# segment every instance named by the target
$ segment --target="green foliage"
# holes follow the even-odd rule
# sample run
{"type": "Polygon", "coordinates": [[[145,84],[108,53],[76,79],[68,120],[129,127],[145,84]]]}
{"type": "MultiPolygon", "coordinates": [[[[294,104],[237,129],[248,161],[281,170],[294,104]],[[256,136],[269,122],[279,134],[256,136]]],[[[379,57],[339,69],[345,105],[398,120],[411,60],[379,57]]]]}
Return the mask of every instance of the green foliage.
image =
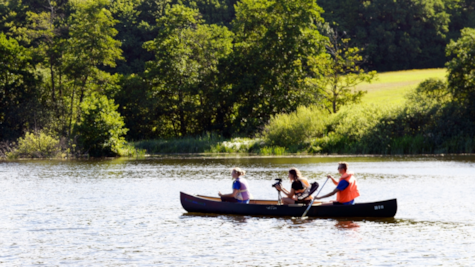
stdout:
{"type": "Polygon", "coordinates": [[[94,94],[85,99],[81,105],[81,115],[80,119],[76,124],[74,128],[74,133],[79,136],[78,140],[82,150],[92,156],[113,156],[119,154],[119,150],[123,148],[125,141],[124,136],[128,130],[124,126],[123,119],[117,111],[118,106],[114,104],[113,100],[110,100],[105,96],[94,94]]]}
{"type": "Polygon", "coordinates": [[[31,55],[27,49],[19,45],[17,41],[12,38],[8,38],[2,33],[0,33],[0,129],[0,140],[13,140],[21,136],[24,132],[33,128],[35,122],[41,122],[41,94],[37,88],[40,82],[39,76],[35,72],[32,60],[31,55]]]}
{"type": "Polygon", "coordinates": [[[161,113],[158,109],[161,105],[161,100],[156,97],[152,87],[148,84],[143,75],[136,75],[135,74],[120,77],[119,86],[120,90],[110,95],[119,106],[118,110],[123,117],[127,128],[132,129],[127,136],[129,140],[140,140],[169,137],[174,135],[172,123],[164,119],[161,113]]]}
{"type": "Polygon", "coordinates": [[[313,140],[311,146],[316,148],[323,153],[375,153],[371,150],[379,147],[379,140],[386,137],[382,133],[377,131],[376,127],[384,117],[397,113],[395,109],[390,107],[385,107],[373,105],[353,105],[344,107],[337,113],[332,116],[327,124],[328,135],[313,140]]]}
{"type": "Polygon", "coordinates": [[[183,136],[200,133],[211,127],[216,110],[215,92],[219,90],[214,77],[218,72],[217,66],[220,60],[231,52],[232,33],[224,27],[215,25],[204,25],[197,11],[180,5],[175,5],[166,11],[166,15],[157,21],[161,31],[155,40],[145,43],[144,47],[149,51],[154,51],[156,59],[147,63],[146,74],[152,85],[155,97],[160,98],[160,111],[172,124],[176,136],[183,136]]]}
{"type": "Polygon", "coordinates": [[[461,38],[456,41],[452,41],[447,47],[447,56],[451,56],[453,58],[446,64],[449,72],[448,79],[448,87],[454,98],[455,99],[460,102],[466,102],[475,99],[475,29],[466,28],[462,30],[461,34],[462,34],[461,38]]]}
{"type": "Polygon", "coordinates": [[[247,138],[238,138],[228,139],[212,134],[203,134],[205,135],[194,137],[187,137],[164,140],[166,139],[158,140],[145,140],[132,143],[137,148],[146,150],[150,154],[184,153],[248,153],[255,150],[259,150],[259,146],[260,140],[254,140],[247,138]]]}
{"type": "Polygon", "coordinates": [[[121,156],[122,157],[129,157],[144,158],[146,153],[146,150],[144,149],[139,149],[130,144],[126,143],[124,145],[120,146],[117,150],[117,155],[121,156]]]}
{"type": "Polygon", "coordinates": [[[271,147],[266,146],[261,148],[260,147],[259,154],[264,155],[277,155],[277,156],[286,154],[286,148],[277,146],[271,147]]]}
{"type": "Polygon", "coordinates": [[[301,145],[307,142],[312,137],[322,136],[326,129],[326,124],[328,120],[328,114],[320,109],[315,107],[306,107],[300,106],[296,111],[289,114],[278,114],[272,117],[269,122],[265,127],[263,133],[263,137],[266,143],[272,146],[280,146],[288,148],[293,145],[301,145]]]}
{"type": "Polygon", "coordinates": [[[365,70],[374,68],[384,70],[440,66],[444,60],[443,48],[450,38],[458,38],[460,28],[474,25],[475,0],[320,1],[326,10],[325,14],[314,0],[187,0],[183,1],[173,0],[74,0],[0,0],[0,141],[12,141],[28,132],[47,132],[64,140],[65,148],[77,153],[88,152],[92,155],[143,155],[145,151],[125,144],[125,124],[130,130],[128,140],[167,138],[151,142],[150,149],[161,152],[248,152],[264,154],[280,154],[306,151],[312,153],[437,153],[473,151],[475,130],[474,29],[463,29],[460,39],[449,44],[445,53],[450,57],[448,82],[433,79],[425,81],[407,96],[406,102],[397,107],[358,106],[364,93],[356,85],[372,81],[376,73],[365,70]],[[228,139],[232,136],[255,136],[261,133],[264,139],[228,139]],[[328,38],[321,33],[331,27],[343,33],[343,39],[334,31],[329,31],[328,38]],[[330,24],[325,24],[321,15],[326,17],[330,24]],[[204,137],[207,131],[214,137],[204,137]]]}
{"type": "Polygon", "coordinates": [[[327,45],[327,55],[316,57],[312,57],[310,61],[311,67],[316,77],[312,78],[307,78],[307,83],[311,86],[318,88],[318,97],[322,99],[322,106],[331,113],[335,113],[339,110],[341,106],[350,104],[359,103],[366,92],[359,90],[354,90],[357,85],[364,82],[370,83],[376,76],[376,71],[366,72],[361,66],[363,63],[363,58],[360,54],[361,50],[356,47],[350,47],[349,44],[350,39],[344,39],[340,37],[336,31],[331,30],[329,41],[327,45]]]}
{"type": "Polygon", "coordinates": [[[361,1],[345,0],[341,1],[327,0],[319,0],[318,2],[326,12],[322,15],[326,21],[336,24],[341,32],[346,31],[357,47],[365,47],[364,54],[368,58],[367,67],[381,71],[436,67],[441,67],[445,60],[443,51],[446,43],[445,35],[449,30],[450,16],[447,4],[451,1],[439,0],[422,1],[418,0],[401,0],[395,1],[379,0],[361,1]]]}
{"type": "Polygon", "coordinates": [[[155,38],[159,29],[154,26],[157,18],[162,17],[164,7],[171,1],[165,0],[157,0],[153,1],[143,0],[112,0],[108,6],[114,18],[118,21],[114,28],[118,31],[116,39],[121,41],[121,47],[125,60],[117,62],[117,68],[104,68],[113,73],[117,72],[125,75],[142,73],[145,69],[145,62],[149,61],[153,59],[153,54],[145,50],[142,46],[144,42],[149,41],[155,38]]]}
{"type": "Polygon", "coordinates": [[[10,153],[6,153],[8,158],[16,158],[20,157],[27,158],[52,158],[56,157],[61,156],[61,151],[60,140],[47,134],[43,132],[33,133],[29,133],[27,132],[23,138],[21,136],[18,140],[18,147],[10,153]]]}
{"type": "Polygon", "coordinates": [[[446,3],[447,8],[450,15],[450,19],[449,32],[447,35],[447,40],[454,40],[460,38],[460,30],[467,27],[471,28],[475,28],[475,0],[447,0],[446,3]]]}
{"type": "Polygon", "coordinates": [[[408,95],[407,98],[410,101],[414,103],[427,103],[428,101],[441,102],[449,101],[452,97],[447,87],[447,83],[439,79],[430,78],[420,83],[413,93],[408,95]]]}
{"type": "Polygon", "coordinates": [[[231,23],[235,16],[235,11],[234,7],[238,1],[236,0],[213,0],[209,1],[201,0],[185,0],[183,1],[173,1],[173,4],[182,4],[188,7],[199,10],[200,13],[203,17],[207,24],[214,24],[221,25],[229,27],[231,23]]]}
{"type": "Polygon", "coordinates": [[[225,76],[225,84],[232,88],[233,96],[231,101],[235,102],[238,109],[233,125],[234,131],[251,134],[268,121],[271,116],[283,112],[292,112],[300,105],[314,103],[315,99],[310,89],[305,85],[304,80],[307,74],[308,57],[320,55],[324,52],[324,42],[326,38],[319,33],[316,24],[323,21],[320,15],[322,9],[312,0],[243,0],[236,5],[236,18],[233,24],[233,30],[235,34],[235,51],[226,63],[225,76]]]}

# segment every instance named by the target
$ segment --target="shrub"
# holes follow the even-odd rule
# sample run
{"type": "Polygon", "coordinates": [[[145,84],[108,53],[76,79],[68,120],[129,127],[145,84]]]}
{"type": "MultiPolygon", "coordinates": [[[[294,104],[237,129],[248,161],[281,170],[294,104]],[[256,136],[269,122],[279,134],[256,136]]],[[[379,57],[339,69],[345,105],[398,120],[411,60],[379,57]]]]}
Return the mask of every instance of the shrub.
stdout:
{"type": "Polygon", "coordinates": [[[7,152],[6,154],[8,158],[26,157],[29,158],[50,158],[59,156],[61,152],[60,140],[46,134],[42,132],[35,133],[26,133],[24,138],[18,138],[18,147],[11,152],[7,152]]]}
{"type": "Polygon", "coordinates": [[[261,148],[260,147],[259,154],[264,155],[283,155],[286,153],[286,149],[283,147],[279,147],[277,146],[271,147],[266,146],[261,148]]]}
{"type": "Polygon", "coordinates": [[[405,97],[411,102],[420,102],[421,100],[425,102],[445,102],[451,98],[451,94],[448,90],[447,83],[439,79],[429,78],[420,83],[416,89],[405,97]]]}
{"type": "Polygon", "coordinates": [[[263,137],[266,143],[267,144],[273,146],[289,147],[295,145],[300,145],[306,142],[311,138],[321,136],[324,134],[326,124],[329,114],[322,110],[316,107],[306,107],[300,106],[296,111],[289,114],[279,114],[271,118],[270,122],[265,127],[263,133],[263,137]]]}
{"type": "Polygon", "coordinates": [[[78,137],[79,144],[85,152],[92,156],[114,156],[119,154],[119,150],[126,144],[124,137],[123,137],[129,129],[124,128],[124,123],[123,119],[117,111],[118,105],[114,105],[114,101],[106,98],[106,96],[94,94],[89,97],[87,97],[81,105],[81,116],[79,122],[76,123],[74,130],[78,137]]]}
{"type": "Polygon", "coordinates": [[[139,149],[130,144],[125,144],[118,149],[117,153],[119,156],[126,157],[136,157],[141,158],[145,157],[146,151],[145,149],[139,149]]]}
{"type": "Polygon", "coordinates": [[[377,124],[379,120],[387,114],[394,112],[394,108],[386,106],[370,105],[352,105],[343,107],[338,113],[331,117],[328,125],[328,129],[338,136],[343,136],[349,140],[347,141],[359,141],[371,129],[377,124]]]}
{"type": "Polygon", "coordinates": [[[214,134],[205,134],[195,137],[185,137],[172,139],[156,140],[145,140],[134,142],[133,145],[137,148],[144,149],[149,153],[154,153],[158,154],[163,153],[247,153],[254,149],[261,141],[260,139],[240,138],[233,138],[229,140],[214,134]]]}

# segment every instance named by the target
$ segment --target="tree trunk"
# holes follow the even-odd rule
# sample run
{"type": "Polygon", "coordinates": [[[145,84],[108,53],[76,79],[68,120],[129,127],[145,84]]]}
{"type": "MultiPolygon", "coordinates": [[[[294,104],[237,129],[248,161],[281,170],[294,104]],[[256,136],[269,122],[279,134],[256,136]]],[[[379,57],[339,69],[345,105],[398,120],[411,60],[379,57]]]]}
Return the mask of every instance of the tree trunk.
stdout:
{"type": "MultiPolygon", "coordinates": [[[[56,103],[55,94],[55,87],[54,74],[55,76],[54,72],[52,60],[51,55],[50,58],[50,70],[52,89],[52,100],[54,104],[56,103]]],[[[56,105],[55,106],[56,108],[56,105]]]]}
{"type": "Polygon", "coordinates": [[[179,95],[179,107],[180,131],[182,136],[185,136],[186,134],[186,125],[185,116],[183,108],[183,94],[180,90],[179,95]]]}

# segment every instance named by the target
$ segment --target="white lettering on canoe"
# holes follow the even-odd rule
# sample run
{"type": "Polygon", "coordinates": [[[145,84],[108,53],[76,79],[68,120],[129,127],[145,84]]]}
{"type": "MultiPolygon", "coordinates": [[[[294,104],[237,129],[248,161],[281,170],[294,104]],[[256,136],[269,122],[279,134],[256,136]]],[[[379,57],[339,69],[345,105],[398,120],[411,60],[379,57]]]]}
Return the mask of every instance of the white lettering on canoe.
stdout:
{"type": "Polygon", "coordinates": [[[266,208],[266,209],[271,210],[275,210],[278,208],[274,206],[269,206],[267,207],[266,208]]]}
{"type": "Polygon", "coordinates": [[[384,209],[384,205],[378,205],[373,207],[375,208],[373,209],[377,210],[384,209]]]}

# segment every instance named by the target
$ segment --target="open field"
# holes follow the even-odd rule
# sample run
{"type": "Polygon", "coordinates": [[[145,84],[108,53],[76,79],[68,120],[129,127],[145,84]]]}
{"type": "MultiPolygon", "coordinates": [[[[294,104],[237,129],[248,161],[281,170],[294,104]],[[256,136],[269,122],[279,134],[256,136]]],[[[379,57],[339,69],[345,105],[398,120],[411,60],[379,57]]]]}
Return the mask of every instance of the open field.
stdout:
{"type": "Polygon", "coordinates": [[[357,86],[356,89],[368,91],[368,93],[363,99],[363,103],[388,104],[400,104],[404,102],[404,96],[412,89],[416,88],[419,83],[428,78],[435,78],[446,79],[446,69],[441,68],[439,69],[424,69],[403,71],[387,72],[378,74],[378,79],[370,84],[368,83],[364,83],[357,86]]]}

